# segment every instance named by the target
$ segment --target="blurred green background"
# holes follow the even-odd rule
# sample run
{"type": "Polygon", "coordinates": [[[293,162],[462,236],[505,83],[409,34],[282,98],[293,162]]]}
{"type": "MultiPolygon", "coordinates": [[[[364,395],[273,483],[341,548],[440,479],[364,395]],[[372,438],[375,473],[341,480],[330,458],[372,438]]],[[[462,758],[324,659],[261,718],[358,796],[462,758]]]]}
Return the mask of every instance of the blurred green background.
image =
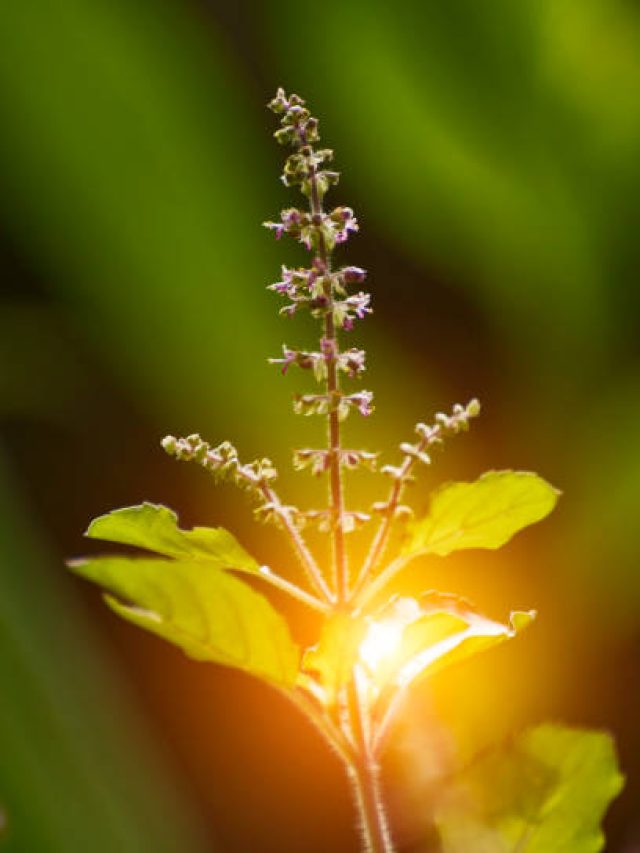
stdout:
{"type": "MultiPolygon", "coordinates": [[[[430,788],[440,760],[429,732],[435,720],[475,743],[541,719],[607,728],[615,734],[628,783],[607,819],[610,850],[630,852],[640,847],[639,619],[640,356],[637,231],[640,211],[640,6],[631,0],[519,0],[387,3],[369,0],[315,4],[198,0],[33,0],[2,4],[0,12],[0,270],[0,810],[4,849],[29,853],[92,851],[349,851],[357,844],[342,768],[298,714],[267,689],[238,674],[200,665],[109,615],[96,593],[65,573],[63,558],[88,550],[80,535],[93,515],[146,499],[174,506],[184,523],[223,523],[263,560],[286,567],[289,559],[276,535],[255,527],[240,497],[161,453],[159,438],[198,430],[213,443],[230,437],[245,457],[268,453],[283,468],[282,485],[295,500],[310,501],[308,480],[288,474],[289,449],[316,440],[320,428],[292,416],[288,399],[299,378],[281,379],[265,361],[282,343],[310,342],[311,327],[277,318],[277,300],[263,288],[277,277],[280,262],[304,262],[297,246],[274,243],[259,225],[296,200],[278,181],[283,153],[271,138],[275,123],[263,106],[279,84],[303,94],[320,117],[323,140],[335,150],[343,178],[332,199],[353,206],[363,227],[343,257],[368,269],[376,312],[356,333],[367,349],[378,409],[370,423],[352,425],[351,438],[389,451],[435,411],[478,395],[485,411],[470,435],[449,448],[430,478],[472,478],[491,466],[537,470],[565,492],[556,514],[501,552],[419,566],[404,582],[465,593],[498,618],[510,607],[538,607],[541,619],[525,638],[443,677],[417,694],[385,765],[395,831],[404,851],[423,849],[430,788]]],[[[317,626],[286,602],[298,638],[312,643],[317,626]]],[[[381,486],[374,480],[357,483],[353,496],[381,486]]]]}

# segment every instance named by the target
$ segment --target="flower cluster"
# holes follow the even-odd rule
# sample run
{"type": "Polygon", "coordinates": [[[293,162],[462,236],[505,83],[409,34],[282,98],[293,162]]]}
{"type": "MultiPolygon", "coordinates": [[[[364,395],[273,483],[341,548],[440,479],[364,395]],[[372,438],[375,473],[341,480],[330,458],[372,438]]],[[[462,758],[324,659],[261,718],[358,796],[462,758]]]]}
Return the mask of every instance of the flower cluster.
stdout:
{"type": "Polygon", "coordinates": [[[354,348],[341,352],[336,352],[335,342],[323,338],[320,342],[321,351],[299,351],[283,345],[283,358],[270,358],[269,363],[282,365],[281,372],[284,376],[290,366],[295,365],[303,369],[312,370],[317,381],[324,381],[327,377],[327,366],[329,362],[334,361],[337,369],[351,378],[355,378],[365,370],[365,351],[354,348]]]}
{"type": "Polygon", "coordinates": [[[181,461],[195,461],[219,479],[230,479],[243,488],[257,489],[277,479],[277,472],[271,461],[266,458],[243,464],[239,460],[237,450],[230,442],[226,441],[217,446],[213,447],[196,433],[182,438],[169,435],[162,440],[161,445],[168,454],[181,461]]]}
{"type": "Polygon", "coordinates": [[[268,286],[268,289],[288,298],[288,303],[279,312],[286,316],[292,316],[301,308],[308,308],[314,318],[321,318],[331,312],[336,327],[348,331],[352,329],[355,319],[364,319],[372,310],[370,306],[370,295],[364,292],[348,295],[347,286],[362,283],[366,276],[365,270],[354,266],[344,267],[330,274],[320,258],[315,258],[310,268],[288,268],[282,265],[282,279],[268,286]]]}
{"type": "MultiPolygon", "coordinates": [[[[370,391],[342,392],[339,378],[357,379],[365,371],[365,352],[356,348],[340,349],[339,333],[351,331],[356,320],[361,320],[371,313],[370,295],[356,288],[366,280],[366,270],[356,266],[332,267],[333,250],[359,228],[352,208],[342,205],[325,212],[323,202],[326,192],[338,183],[339,173],[326,167],[333,161],[333,151],[313,147],[320,139],[317,119],[312,116],[301,98],[279,90],[268,106],[281,120],[275,135],[278,142],[294,149],[286,160],[282,179],[285,185],[298,187],[308,201],[308,210],[291,207],[281,211],[279,220],[264,223],[278,239],[287,234],[305,246],[312,256],[309,267],[282,267],[281,279],[268,287],[287,301],[279,313],[291,317],[302,309],[308,309],[313,317],[323,322],[323,329],[318,350],[297,349],[284,345],[282,356],[270,359],[270,363],[279,364],[284,375],[292,365],[312,372],[316,380],[326,384],[324,393],[300,394],[294,396],[294,412],[305,415],[319,415],[328,417],[332,444],[326,452],[302,450],[295,457],[296,468],[309,468],[314,473],[330,471],[335,495],[341,501],[337,481],[340,469],[349,459],[354,467],[367,457],[349,455],[341,452],[338,424],[354,410],[367,417],[373,410],[373,396],[370,391]]],[[[347,511],[341,505],[334,509],[334,516],[345,521],[347,511]]]]}
{"type": "Polygon", "coordinates": [[[442,444],[445,437],[456,435],[469,429],[469,421],[480,414],[480,402],[474,398],[465,406],[455,404],[450,415],[443,413],[436,413],[434,425],[416,424],[415,431],[420,439],[416,443],[404,442],[399,445],[404,457],[398,466],[386,465],[381,468],[381,472],[391,478],[393,484],[389,498],[385,501],[375,502],[370,511],[391,517],[409,517],[412,512],[410,508],[399,503],[400,496],[404,487],[414,480],[413,469],[416,463],[430,465],[432,460],[429,452],[442,444]]]}
{"type": "Polygon", "coordinates": [[[356,409],[364,417],[371,415],[374,410],[373,401],[373,392],[365,390],[346,395],[339,392],[320,394],[298,394],[294,395],[293,405],[295,413],[307,416],[312,415],[328,415],[333,411],[337,412],[337,416],[340,421],[346,419],[352,409],[356,409]]]}
{"type": "MultiPolygon", "coordinates": [[[[329,469],[330,461],[330,451],[325,449],[316,449],[307,448],[294,451],[293,463],[296,470],[310,469],[311,473],[315,475],[321,474],[329,469]]],[[[340,466],[351,471],[363,465],[371,470],[375,470],[378,454],[362,450],[340,448],[337,454],[340,466]]]]}
{"type": "Polygon", "coordinates": [[[316,214],[302,211],[296,208],[282,210],[280,222],[266,221],[263,226],[274,231],[277,240],[285,233],[288,233],[305,246],[308,251],[317,250],[323,243],[330,252],[338,244],[346,242],[350,234],[360,230],[352,209],[348,207],[337,207],[329,213],[316,214]]]}
{"type": "Polygon", "coordinates": [[[168,436],[161,441],[162,446],[168,454],[182,461],[194,461],[219,479],[227,479],[249,492],[259,505],[254,509],[254,515],[261,522],[270,522],[289,529],[304,525],[305,521],[304,514],[294,506],[283,504],[273,489],[273,482],[277,477],[277,472],[271,461],[265,458],[247,463],[241,463],[236,449],[230,442],[226,441],[217,446],[213,447],[196,433],[183,438],[168,436]]]}

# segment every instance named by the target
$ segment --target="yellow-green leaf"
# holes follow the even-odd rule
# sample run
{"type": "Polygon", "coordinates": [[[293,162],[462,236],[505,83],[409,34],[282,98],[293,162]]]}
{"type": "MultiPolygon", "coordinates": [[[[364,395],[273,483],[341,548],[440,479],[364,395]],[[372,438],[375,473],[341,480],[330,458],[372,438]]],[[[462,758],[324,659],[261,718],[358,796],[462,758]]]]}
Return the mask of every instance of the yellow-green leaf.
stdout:
{"type": "Polygon", "coordinates": [[[400,686],[406,686],[420,676],[427,673],[431,675],[445,667],[465,659],[514,637],[535,619],[535,611],[515,611],[510,614],[509,624],[503,624],[476,613],[463,617],[448,613],[434,613],[423,617],[408,628],[403,638],[411,652],[406,655],[393,681],[400,686]]]}
{"type": "Polygon", "coordinates": [[[322,695],[327,704],[334,704],[338,690],[349,680],[356,665],[362,668],[372,692],[370,698],[373,702],[390,688],[392,692],[406,687],[421,675],[431,675],[448,666],[514,637],[535,618],[535,611],[514,611],[507,625],[492,620],[476,612],[465,599],[446,594],[428,593],[420,599],[396,596],[375,618],[338,614],[326,622],[318,644],[304,653],[302,670],[315,676],[321,688],[322,695]]]}
{"type": "Polygon", "coordinates": [[[460,549],[479,548],[495,549],[503,545],[519,530],[542,519],[551,512],[557,501],[559,492],[536,474],[527,472],[494,471],[483,474],[477,481],[447,484],[433,494],[428,516],[411,524],[409,540],[402,551],[407,554],[430,553],[443,556],[460,549]]]}
{"type": "Polygon", "coordinates": [[[219,568],[255,573],[259,570],[258,563],[237,541],[233,535],[223,528],[197,527],[191,530],[179,529],[177,515],[166,507],[145,502],[141,505],[118,509],[99,517],[92,521],[85,535],[91,538],[139,547],[166,556],[196,560],[205,560],[214,564],[219,568]]]}
{"type": "Polygon", "coordinates": [[[463,770],[440,799],[440,807],[435,817],[444,853],[467,853],[471,850],[480,850],[485,853],[598,853],[606,843],[599,825],[609,803],[622,790],[623,778],[619,771],[612,739],[606,732],[577,730],[546,724],[530,730],[506,744],[487,751],[463,770]]]}
{"type": "Polygon", "coordinates": [[[508,625],[496,622],[470,608],[464,600],[456,606],[454,596],[439,596],[444,603],[431,603],[428,596],[424,604],[413,598],[396,598],[372,625],[360,648],[360,653],[377,688],[381,691],[389,686],[404,688],[422,675],[432,675],[444,668],[501,643],[515,636],[535,618],[535,611],[520,611],[512,613],[508,625]],[[389,638],[386,651],[379,638],[389,638]]]}
{"type": "Polygon", "coordinates": [[[175,560],[113,557],[99,557],[74,561],[68,565],[76,573],[102,586],[107,591],[106,602],[122,617],[168,640],[183,649],[188,656],[241,669],[284,688],[294,687],[298,668],[299,652],[291,638],[287,623],[265,598],[241,580],[206,563],[193,560],[175,560]]]}
{"type": "Polygon", "coordinates": [[[325,702],[330,705],[335,702],[338,690],[351,678],[354,665],[358,658],[358,649],[367,628],[367,622],[361,618],[356,618],[344,613],[338,613],[325,622],[317,645],[306,650],[303,657],[303,669],[317,677],[322,689],[325,702]]]}

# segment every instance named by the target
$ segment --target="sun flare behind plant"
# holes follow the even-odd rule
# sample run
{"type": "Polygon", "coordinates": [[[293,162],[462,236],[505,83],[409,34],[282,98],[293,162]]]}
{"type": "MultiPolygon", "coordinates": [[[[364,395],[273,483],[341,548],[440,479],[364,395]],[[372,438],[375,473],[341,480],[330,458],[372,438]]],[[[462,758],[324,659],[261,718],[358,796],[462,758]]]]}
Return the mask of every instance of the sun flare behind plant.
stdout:
{"type": "Polygon", "coordinates": [[[398,620],[387,619],[382,621],[373,621],[369,626],[364,639],[359,646],[359,658],[371,674],[375,673],[376,669],[382,661],[389,661],[398,650],[402,640],[404,625],[398,620]]]}

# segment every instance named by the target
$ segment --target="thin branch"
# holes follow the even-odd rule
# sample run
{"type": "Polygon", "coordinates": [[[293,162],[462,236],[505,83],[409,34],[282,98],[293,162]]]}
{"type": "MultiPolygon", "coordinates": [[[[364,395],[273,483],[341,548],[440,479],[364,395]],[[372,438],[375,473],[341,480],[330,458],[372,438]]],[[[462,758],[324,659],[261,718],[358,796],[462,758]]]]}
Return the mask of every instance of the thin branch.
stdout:
{"type": "Polygon", "coordinates": [[[351,595],[357,596],[360,591],[377,569],[386,549],[404,489],[411,478],[411,471],[417,460],[430,465],[430,457],[426,452],[430,447],[440,444],[445,436],[454,435],[468,429],[470,419],[477,416],[480,411],[480,403],[475,398],[465,406],[456,404],[451,415],[436,414],[436,424],[432,426],[417,425],[416,429],[421,439],[416,445],[401,444],[400,449],[408,448],[399,468],[393,471],[393,482],[387,502],[382,506],[384,514],[351,595]]]}
{"type": "Polygon", "coordinates": [[[289,509],[282,504],[278,496],[272,488],[265,483],[260,484],[260,490],[266,501],[273,509],[281,520],[285,530],[288,534],[297,555],[311,583],[322,598],[329,604],[333,604],[334,600],[320,569],[315,559],[311,553],[301,533],[292,519],[289,509]]]}
{"type": "MultiPolygon", "coordinates": [[[[327,366],[327,392],[330,399],[328,418],[329,484],[329,500],[332,519],[331,527],[333,542],[333,575],[338,602],[344,602],[348,597],[349,578],[344,530],[344,501],[340,457],[340,424],[338,412],[340,393],[337,363],[338,348],[333,309],[333,287],[329,279],[324,293],[328,301],[324,324],[324,336],[332,348],[326,356],[327,366]]],[[[324,214],[318,186],[316,165],[311,165],[309,170],[310,194],[310,208],[312,216],[321,222],[324,214]]],[[[318,252],[320,260],[326,272],[330,273],[330,257],[322,231],[319,228],[319,239],[318,252]]],[[[304,131],[301,136],[303,144],[307,144],[304,131]]]]}
{"type": "Polygon", "coordinates": [[[268,566],[264,565],[259,568],[260,577],[275,587],[285,592],[294,598],[312,608],[324,614],[331,613],[331,605],[311,595],[296,585],[288,581],[272,571],[268,566]]]}
{"type": "Polygon", "coordinates": [[[215,476],[228,478],[237,484],[248,488],[259,498],[264,499],[264,505],[260,510],[268,510],[280,519],[292,542],[294,550],[313,587],[327,603],[333,603],[333,598],[320,569],[292,518],[292,508],[283,505],[277,494],[269,484],[278,474],[269,459],[257,460],[248,464],[241,464],[238,458],[237,450],[227,441],[213,448],[197,434],[184,438],[166,437],[162,442],[163,448],[171,455],[183,461],[195,461],[215,476]]]}
{"type": "MultiPolygon", "coordinates": [[[[366,582],[376,570],[387,546],[399,504],[413,466],[416,461],[416,456],[407,454],[404,458],[397,476],[392,485],[383,518],[381,521],[351,595],[356,597],[366,582]]],[[[424,436],[417,446],[417,452],[424,452],[430,441],[424,436]]]]}
{"type": "Polygon", "coordinates": [[[420,554],[411,552],[410,554],[402,554],[394,560],[377,576],[370,583],[360,590],[359,597],[353,599],[354,607],[356,611],[362,610],[368,603],[375,599],[376,595],[386,586],[394,575],[420,554]]]}
{"type": "Polygon", "coordinates": [[[381,754],[383,748],[390,728],[406,697],[408,686],[406,687],[396,687],[390,699],[380,722],[376,724],[372,747],[373,754],[377,757],[381,754]]]}
{"type": "Polygon", "coordinates": [[[354,757],[353,748],[340,730],[333,722],[310,698],[307,694],[300,690],[284,693],[303,713],[311,722],[350,769],[353,765],[354,757]]]}

